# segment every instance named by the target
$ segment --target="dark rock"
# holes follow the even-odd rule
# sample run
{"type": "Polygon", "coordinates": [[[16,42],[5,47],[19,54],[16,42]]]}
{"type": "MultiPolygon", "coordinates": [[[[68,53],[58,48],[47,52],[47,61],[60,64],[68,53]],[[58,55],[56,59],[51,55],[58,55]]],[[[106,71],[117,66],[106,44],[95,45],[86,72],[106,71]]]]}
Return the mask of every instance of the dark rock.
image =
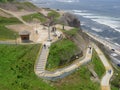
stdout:
{"type": "Polygon", "coordinates": [[[64,13],[60,19],[59,22],[62,24],[67,25],[73,27],[78,27],[79,29],[80,25],[80,22],[78,18],[73,14],[69,13],[64,13]]]}

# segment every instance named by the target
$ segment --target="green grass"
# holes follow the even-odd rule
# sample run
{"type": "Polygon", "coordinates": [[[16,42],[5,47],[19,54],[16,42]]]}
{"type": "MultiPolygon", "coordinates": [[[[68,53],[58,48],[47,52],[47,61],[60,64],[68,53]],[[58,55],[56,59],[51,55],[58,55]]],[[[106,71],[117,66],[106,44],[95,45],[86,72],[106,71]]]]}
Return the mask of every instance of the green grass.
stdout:
{"type": "Polygon", "coordinates": [[[48,84],[44,82],[43,81],[43,80],[37,77],[34,72],[34,64],[40,48],[40,45],[38,44],[34,45],[0,45],[0,90],[55,90],[54,87],[53,87],[48,84]]]}
{"type": "Polygon", "coordinates": [[[0,40],[12,40],[17,39],[15,38],[19,36],[17,32],[16,34],[16,32],[9,29],[4,26],[1,26],[0,24],[0,40]]]}
{"type": "Polygon", "coordinates": [[[70,59],[78,50],[77,46],[71,41],[66,39],[64,39],[60,41],[52,44],[50,48],[50,52],[48,57],[47,66],[46,64],[47,68],[48,69],[50,70],[51,69],[59,68],[57,67],[62,66],[71,62],[70,59]]]}
{"type": "Polygon", "coordinates": [[[80,69],[75,72],[67,77],[65,77],[65,78],[54,83],[52,84],[57,87],[57,90],[100,90],[100,84],[92,81],[90,80],[91,74],[87,67],[85,65],[84,67],[80,67],[80,69]]]}
{"type": "Polygon", "coordinates": [[[21,3],[31,8],[37,8],[33,3],[29,2],[23,2],[21,3]]]}
{"type": "Polygon", "coordinates": [[[33,4],[30,2],[25,2],[27,1],[23,2],[17,2],[15,3],[19,6],[17,6],[18,10],[21,10],[27,8],[25,7],[30,8],[33,10],[33,9],[37,9],[37,7],[33,4]]]}
{"type": "Polygon", "coordinates": [[[101,79],[105,72],[105,68],[103,64],[97,54],[95,50],[93,50],[92,60],[92,64],[94,67],[95,72],[96,72],[100,79],[101,79]]]}
{"type": "Polygon", "coordinates": [[[45,22],[46,20],[46,18],[43,14],[39,13],[34,13],[36,14],[25,15],[27,16],[22,16],[23,20],[27,21],[28,22],[33,21],[33,19],[37,19],[41,22],[45,22]]]}
{"type": "Polygon", "coordinates": [[[80,28],[73,28],[75,29],[68,30],[64,30],[63,32],[71,37],[76,35],[78,33],[79,29],[80,28]]]}
{"type": "Polygon", "coordinates": [[[17,18],[13,17],[8,18],[0,16],[0,25],[8,25],[17,24],[21,23],[17,18]]]}
{"type": "Polygon", "coordinates": [[[120,71],[118,71],[114,69],[114,75],[111,82],[111,87],[112,85],[111,90],[119,90],[120,86],[120,71]]]}
{"type": "Polygon", "coordinates": [[[7,28],[4,26],[7,25],[17,24],[21,23],[17,18],[13,17],[8,18],[0,16],[0,40],[12,40],[16,38],[17,36],[18,38],[18,33],[7,28]],[[16,37],[15,35],[16,33],[16,37]]]}
{"type": "Polygon", "coordinates": [[[53,10],[51,10],[48,14],[47,16],[49,17],[53,17],[53,20],[56,21],[57,21],[57,20],[60,16],[61,15],[57,12],[53,10]]]}
{"type": "Polygon", "coordinates": [[[17,0],[0,0],[0,2],[4,3],[8,2],[12,2],[17,0]]]}

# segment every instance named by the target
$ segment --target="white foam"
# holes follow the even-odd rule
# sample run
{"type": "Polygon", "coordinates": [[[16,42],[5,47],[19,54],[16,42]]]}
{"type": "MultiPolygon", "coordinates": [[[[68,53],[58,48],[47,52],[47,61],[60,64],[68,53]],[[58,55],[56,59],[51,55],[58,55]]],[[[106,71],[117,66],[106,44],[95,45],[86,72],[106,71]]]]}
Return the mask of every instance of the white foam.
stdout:
{"type": "Polygon", "coordinates": [[[102,32],[103,30],[102,29],[92,28],[91,29],[97,32],[102,32]]]}
{"type": "Polygon", "coordinates": [[[80,10],[81,11],[77,10],[73,10],[74,12],[74,14],[82,16],[86,18],[88,18],[98,23],[103,24],[109,26],[115,30],[119,32],[120,32],[120,18],[118,18],[107,16],[102,16],[95,14],[84,12],[83,12],[80,10]]]}

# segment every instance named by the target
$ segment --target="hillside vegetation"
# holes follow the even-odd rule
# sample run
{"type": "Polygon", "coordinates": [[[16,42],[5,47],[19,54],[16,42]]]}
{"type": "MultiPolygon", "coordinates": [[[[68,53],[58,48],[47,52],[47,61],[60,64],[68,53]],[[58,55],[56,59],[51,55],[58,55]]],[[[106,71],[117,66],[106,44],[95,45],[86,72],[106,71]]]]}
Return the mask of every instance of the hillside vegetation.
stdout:
{"type": "Polygon", "coordinates": [[[95,50],[93,50],[92,59],[92,64],[93,66],[95,71],[100,79],[101,79],[105,72],[105,68],[103,64],[98,56],[98,55],[95,50]]]}
{"type": "Polygon", "coordinates": [[[27,16],[22,16],[23,20],[27,22],[35,21],[34,20],[34,19],[38,19],[36,20],[40,22],[45,22],[47,20],[45,16],[43,14],[39,13],[33,13],[35,14],[25,15],[27,16]]]}
{"type": "Polygon", "coordinates": [[[17,36],[18,38],[18,33],[7,28],[4,26],[7,25],[17,24],[21,23],[18,19],[14,17],[10,17],[10,18],[0,16],[0,23],[1,21],[0,26],[0,40],[6,40],[10,39],[8,40],[15,39],[17,36]]]}
{"type": "Polygon", "coordinates": [[[87,66],[82,66],[84,67],[81,67],[76,71],[72,74],[70,75],[69,76],[57,81],[58,82],[53,83],[53,86],[54,84],[57,88],[57,90],[100,90],[100,84],[92,81],[90,78],[91,78],[91,74],[87,66]]]}
{"type": "Polygon", "coordinates": [[[60,41],[52,44],[50,48],[50,52],[48,57],[47,66],[46,64],[47,68],[48,69],[54,69],[69,63],[73,61],[71,58],[78,52],[79,52],[78,47],[74,44],[75,43],[67,39],[64,39],[60,41]]]}
{"type": "MultiPolygon", "coordinates": [[[[111,90],[119,90],[120,88],[120,71],[114,69],[115,70],[114,75],[111,82],[111,86],[112,86],[111,90]]],[[[118,68],[119,70],[120,70],[120,68],[118,68]]]]}
{"type": "Polygon", "coordinates": [[[0,45],[0,90],[54,90],[54,87],[52,87],[46,83],[42,81],[43,80],[39,78],[35,75],[34,70],[34,64],[37,57],[38,53],[40,49],[40,45],[38,44],[34,45],[0,45]]]}
{"type": "Polygon", "coordinates": [[[58,22],[58,20],[60,16],[61,15],[57,12],[53,10],[51,10],[48,14],[47,16],[50,18],[52,18],[54,22],[58,22]]]}
{"type": "Polygon", "coordinates": [[[12,2],[17,0],[0,0],[0,2],[12,2]]]}

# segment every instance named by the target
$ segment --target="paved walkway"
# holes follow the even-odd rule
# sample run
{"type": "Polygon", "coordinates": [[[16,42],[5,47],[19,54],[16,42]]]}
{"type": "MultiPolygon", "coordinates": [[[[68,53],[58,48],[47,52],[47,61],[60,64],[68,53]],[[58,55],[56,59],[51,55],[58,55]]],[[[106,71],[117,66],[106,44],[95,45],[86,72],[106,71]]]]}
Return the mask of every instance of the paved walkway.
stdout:
{"type": "Polygon", "coordinates": [[[11,14],[12,15],[18,19],[24,24],[30,26],[31,26],[31,25],[24,21],[21,17],[22,16],[19,16],[13,12],[11,11],[10,11],[0,8],[2,10],[7,13],[11,14]]]}
{"type": "Polygon", "coordinates": [[[101,50],[94,44],[94,48],[98,54],[106,70],[106,72],[101,81],[101,90],[110,90],[110,87],[109,82],[113,74],[113,70],[111,65],[109,63],[107,59],[101,50]]]}
{"type": "Polygon", "coordinates": [[[91,61],[92,53],[92,49],[89,49],[88,47],[85,58],[83,60],[79,60],[79,61],[72,64],[61,69],[58,69],[52,72],[48,71],[45,70],[46,65],[47,61],[47,58],[49,53],[49,49],[47,47],[51,46],[50,45],[51,44],[47,42],[46,44],[47,46],[45,47],[47,48],[43,47],[39,58],[37,62],[35,67],[35,71],[36,75],[42,78],[50,80],[54,80],[62,78],[68,75],[74,71],[76,70],[74,69],[76,69],[80,66],[86,64],[90,61],[91,61]],[[49,45],[47,45],[48,43],[49,45]]]}

